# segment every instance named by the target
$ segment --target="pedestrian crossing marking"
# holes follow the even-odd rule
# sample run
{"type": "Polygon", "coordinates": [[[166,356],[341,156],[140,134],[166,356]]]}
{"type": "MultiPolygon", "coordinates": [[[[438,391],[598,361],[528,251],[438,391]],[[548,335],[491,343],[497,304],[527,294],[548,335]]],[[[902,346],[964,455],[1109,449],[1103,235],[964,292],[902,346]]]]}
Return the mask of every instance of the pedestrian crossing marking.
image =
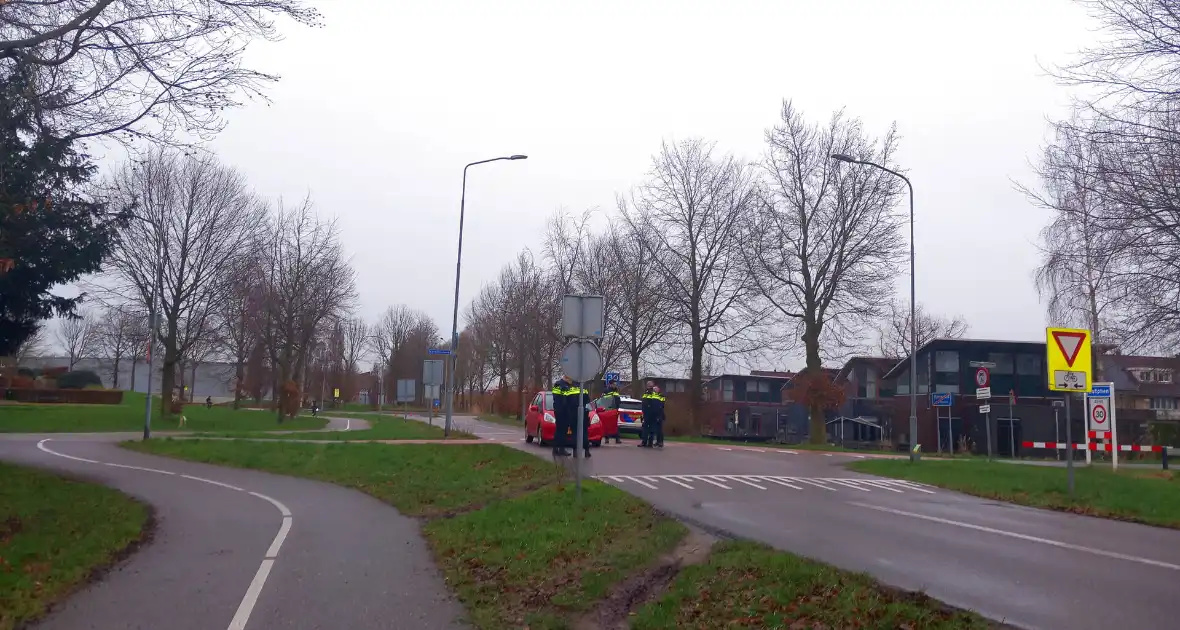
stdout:
{"type": "Polygon", "coordinates": [[[793,477],[765,475],[599,475],[594,478],[622,485],[633,483],[654,490],[661,490],[661,484],[671,484],[687,490],[695,490],[709,485],[725,490],[732,490],[736,487],[748,487],[764,491],[776,487],[788,488],[801,491],[812,488],[833,492],[848,490],[863,492],[884,491],[895,493],[917,492],[927,494],[935,494],[927,485],[903,480],[883,479],[848,478],[793,477]]]}

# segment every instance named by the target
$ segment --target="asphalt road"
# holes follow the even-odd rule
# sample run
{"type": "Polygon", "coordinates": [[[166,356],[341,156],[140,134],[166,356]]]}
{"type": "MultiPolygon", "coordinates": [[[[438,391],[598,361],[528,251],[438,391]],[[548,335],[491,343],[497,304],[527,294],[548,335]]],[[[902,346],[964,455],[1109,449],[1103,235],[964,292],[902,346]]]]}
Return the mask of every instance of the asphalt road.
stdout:
{"type": "MultiPolygon", "coordinates": [[[[670,443],[663,450],[640,450],[634,439],[594,450],[585,472],[641,497],[668,512],[700,524],[850,569],[867,572],[891,585],[924,592],[945,602],[1021,627],[1047,630],[1170,627],[1180,626],[1173,599],[1180,590],[1180,531],[1027,508],[981,499],[918,484],[901,483],[846,471],[842,465],[865,455],[831,454],[742,446],[670,443]]],[[[483,437],[549,457],[549,449],[523,443],[523,429],[464,418],[456,425],[483,437]]]]}
{"type": "Polygon", "coordinates": [[[0,459],[54,470],[106,484],[154,505],[158,527],[153,541],[97,582],[76,593],[34,627],[47,630],[208,630],[322,629],[391,627],[431,629],[464,627],[464,610],[451,596],[413,520],[367,495],[334,485],[252,471],[223,468],[139,454],[117,447],[118,435],[56,435],[50,436],[0,435],[0,459]]]}

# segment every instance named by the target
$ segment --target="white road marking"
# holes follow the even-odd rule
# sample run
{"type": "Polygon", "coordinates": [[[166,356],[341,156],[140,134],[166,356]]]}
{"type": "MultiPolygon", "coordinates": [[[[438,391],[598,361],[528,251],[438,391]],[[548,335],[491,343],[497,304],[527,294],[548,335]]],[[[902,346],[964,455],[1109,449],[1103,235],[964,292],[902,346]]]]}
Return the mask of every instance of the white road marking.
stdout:
{"type": "Polygon", "coordinates": [[[693,487],[683,482],[679,481],[675,478],[671,476],[667,476],[663,478],[665,479],[690,490],[694,489],[693,487]]]}
{"type": "Polygon", "coordinates": [[[350,430],[351,422],[350,418],[346,418],[346,426],[345,431],[349,431],[350,430]]]}
{"type": "Polygon", "coordinates": [[[842,485],[842,486],[849,487],[865,492],[871,492],[870,489],[863,488],[855,484],[850,482],[850,480],[836,479],[823,479],[826,481],[842,485]]]}
{"type": "Polygon", "coordinates": [[[731,490],[731,487],[713,480],[705,476],[699,476],[696,475],[692,476],[686,476],[684,477],[692,478],[709,483],[713,485],[727,490],[731,490]]]}
{"type": "Polygon", "coordinates": [[[244,630],[248,621],[249,617],[273,566],[274,560],[266,557],[262,562],[250,584],[245,595],[229,625],[227,630],[244,630]]]}
{"type": "Polygon", "coordinates": [[[903,491],[889,486],[886,482],[872,480],[858,479],[857,481],[861,483],[875,487],[881,488],[898,493],[902,493],[903,491]]]}
{"type": "Polygon", "coordinates": [[[178,476],[215,485],[238,491],[244,491],[244,489],[239,487],[205,478],[197,477],[185,474],[182,474],[178,476]]]}
{"type": "Polygon", "coordinates": [[[931,491],[921,487],[917,484],[913,483],[903,480],[894,480],[890,482],[901,486],[908,490],[913,490],[924,493],[931,494],[935,493],[931,491]]]}
{"type": "Polygon", "coordinates": [[[866,458],[866,456],[862,455],[854,455],[855,458],[862,459],[866,458]]]}
{"type": "Polygon", "coordinates": [[[809,484],[835,493],[837,489],[829,487],[818,481],[806,478],[795,478],[787,478],[792,481],[809,484]]]}
{"type": "Polygon", "coordinates": [[[803,488],[792,484],[774,477],[764,476],[760,476],[759,479],[799,490],[803,490],[803,488]]]}
{"type": "Polygon", "coordinates": [[[233,490],[247,493],[270,503],[278,509],[282,516],[282,522],[279,529],[246,592],[227,630],[244,630],[281,548],[292,526],[293,519],[291,511],[282,503],[274,498],[215,480],[157,469],[97,461],[68,455],[54,451],[44,445],[52,438],[47,438],[38,442],[37,447],[44,452],[67,459],[112,467],[169,475],[177,475],[184,478],[233,490]]]}
{"type": "Polygon", "coordinates": [[[781,452],[788,454],[797,455],[798,453],[797,451],[789,450],[781,450],[781,452]]]}
{"type": "Polygon", "coordinates": [[[728,475],[722,478],[725,478],[731,479],[762,490],[766,490],[766,487],[758,484],[753,483],[742,478],[742,476],[734,475],[728,475]]]}
{"type": "Polygon", "coordinates": [[[849,502],[853,505],[864,508],[897,515],[964,528],[1056,547],[1104,557],[1129,561],[1176,571],[1180,571],[1180,565],[1141,557],[1098,549],[994,528],[948,519],[898,510],[890,508],[856,502],[849,502]]]}
{"type": "Polygon", "coordinates": [[[631,476],[623,476],[624,479],[632,481],[651,489],[658,489],[656,486],[636,478],[631,476]]]}
{"type": "Polygon", "coordinates": [[[735,450],[733,448],[725,447],[717,447],[721,450],[726,451],[731,451],[735,450]]]}
{"type": "Polygon", "coordinates": [[[758,452],[760,453],[765,452],[765,449],[754,448],[748,447],[744,447],[739,450],[741,450],[753,452],[758,452]]]}
{"type": "Polygon", "coordinates": [[[831,457],[834,456],[830,453],[825,453],[825,456],[827,457],[831,457]]]}

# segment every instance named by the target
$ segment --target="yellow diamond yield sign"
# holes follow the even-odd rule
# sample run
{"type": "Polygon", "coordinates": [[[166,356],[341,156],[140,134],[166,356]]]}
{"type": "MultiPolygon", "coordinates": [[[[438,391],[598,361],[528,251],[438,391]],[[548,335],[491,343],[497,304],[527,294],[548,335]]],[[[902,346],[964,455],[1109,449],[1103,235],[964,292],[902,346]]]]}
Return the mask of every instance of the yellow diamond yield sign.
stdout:
{"type": "Polygon", "coordinates": [[[1091,331],[1083,329],[1047,328],[1047,373],[1049,389],[1055,391],[1076,391],[1085,392],[1089,391],[1092,377],[1091,331]]]}

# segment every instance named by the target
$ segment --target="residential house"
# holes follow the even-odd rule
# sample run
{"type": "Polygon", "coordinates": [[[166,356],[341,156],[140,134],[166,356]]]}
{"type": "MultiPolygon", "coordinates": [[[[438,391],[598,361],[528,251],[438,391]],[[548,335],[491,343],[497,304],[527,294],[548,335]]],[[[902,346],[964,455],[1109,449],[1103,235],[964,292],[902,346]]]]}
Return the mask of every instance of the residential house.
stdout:
{"type": "Polygon", "coordinates": [[[894,434],[895,382],[884,378],[898,362],[898,358],[855,356],[847,360],[832,381],[843,388],[845,400],[834,416],[827,421],[829,441],[842,444],[879,442],[885,440],[893,440],[894,434]]]}

